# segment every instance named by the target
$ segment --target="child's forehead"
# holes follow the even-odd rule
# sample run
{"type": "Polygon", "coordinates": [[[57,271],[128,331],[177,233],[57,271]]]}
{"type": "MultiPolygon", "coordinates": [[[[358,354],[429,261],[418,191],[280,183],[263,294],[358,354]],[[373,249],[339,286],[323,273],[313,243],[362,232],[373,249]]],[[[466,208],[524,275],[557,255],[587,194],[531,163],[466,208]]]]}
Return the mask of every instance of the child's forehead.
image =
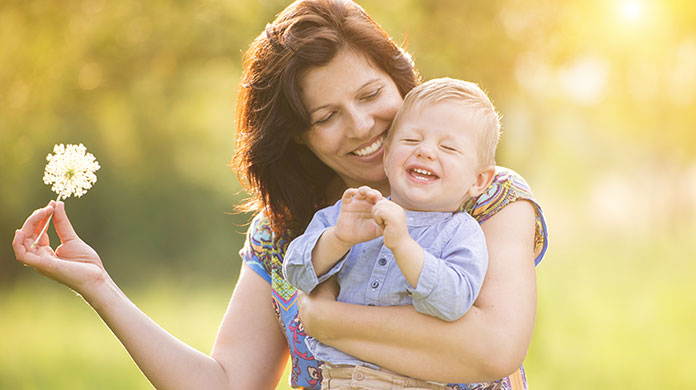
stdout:
{"type": "Polygon", "coordinates": [[[469,130],[480,127],[481,118],[477,114],[477,109],[472,104],[454,99],[445,99],[432,102],[426,102],[422,104],[415,104],[406,109],[402,114],[403,119],[399,124],[392,129],[395,134],[402,131],[412,131],[435,132],[454,137],[469,137],[476,134],[466,130],[469,130]]]}

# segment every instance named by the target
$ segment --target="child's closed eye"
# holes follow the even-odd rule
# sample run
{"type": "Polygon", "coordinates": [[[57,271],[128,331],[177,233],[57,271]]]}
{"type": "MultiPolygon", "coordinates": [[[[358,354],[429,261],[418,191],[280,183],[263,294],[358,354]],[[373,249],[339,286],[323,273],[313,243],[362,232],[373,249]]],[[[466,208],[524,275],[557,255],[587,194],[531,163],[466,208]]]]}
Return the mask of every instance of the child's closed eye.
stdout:
{"type": "Polygon", "coordinates": [[[440,147],[441,148],[446,151],[449,152],[459,152],[458,148],[455,147],[450,145],[441,144],[440,147]]]}

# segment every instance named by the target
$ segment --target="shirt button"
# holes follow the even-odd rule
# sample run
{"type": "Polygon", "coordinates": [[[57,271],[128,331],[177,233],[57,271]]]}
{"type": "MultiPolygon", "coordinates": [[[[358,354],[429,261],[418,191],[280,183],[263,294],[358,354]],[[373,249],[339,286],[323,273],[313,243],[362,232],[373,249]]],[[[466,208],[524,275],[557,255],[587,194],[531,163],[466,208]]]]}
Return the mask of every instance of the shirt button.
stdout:
{"type": "Polygon", "coordinates": [[[381,266],[384,266],[387,262],[386,258],[381,258],[378,260],[378,264],[381,266]]]}
{"type": "Polygon", "coordinates": [[[358,371],[355,375],[355,379],[359,381],[363,380],[364,378],[364,377],[363,373],[359,372],[358,371]]]}
{"type": "Polygon", "coordinates": [[[376,280],[371,283],[371,287],[374,289],[376,289],[379,285],[380,284],[379,281],[376,280]]]}

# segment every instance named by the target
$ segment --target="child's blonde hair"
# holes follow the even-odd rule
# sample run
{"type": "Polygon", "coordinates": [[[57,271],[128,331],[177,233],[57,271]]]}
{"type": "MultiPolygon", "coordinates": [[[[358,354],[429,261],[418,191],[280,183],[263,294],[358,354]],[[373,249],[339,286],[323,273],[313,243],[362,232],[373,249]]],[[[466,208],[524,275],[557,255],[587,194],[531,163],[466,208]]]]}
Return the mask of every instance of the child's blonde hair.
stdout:
{"type": "Polygon", "coordinates": [[[480,118],[483,125],[478,134],[478,150],[479,166],[486,166],[495,165],[495,154],[501,131],[500,117],[486,93],[474,83],[445,77],[430,80],[412,89],[406,96],[402,106],[397,113],[393,121],[385,143],[388,144],[404,113],[409,110],[417,107],[422,108],[441,101],[451,99],[462,103],[475,110],[473,114],[480,118]]]}

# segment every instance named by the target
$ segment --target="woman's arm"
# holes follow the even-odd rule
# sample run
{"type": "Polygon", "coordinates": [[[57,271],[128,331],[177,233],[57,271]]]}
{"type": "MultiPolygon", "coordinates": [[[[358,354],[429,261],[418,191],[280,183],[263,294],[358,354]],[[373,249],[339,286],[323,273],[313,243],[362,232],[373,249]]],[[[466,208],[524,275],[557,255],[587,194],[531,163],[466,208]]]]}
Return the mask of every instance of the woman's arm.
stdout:
{"type": "Polygon", "coordinates": [[[362,359],[410,376],[443,382],[475,382],[499,379],[511,373],[522,364],[530,342],[535,318],[536,304],[536,280],[534,266],[535,211],[530,202],[518,201],[507,206],[481,225],[486,237],[489,256],[489,267],[479,298],[467,314],[456,322],[449,323],[416,312],[411,306],[387,307],[368,307],[337,302],[322,298],[321,291],[314,297],[303,296],[300,301],[301,319],[308,333],[326,344],[362,359]]]}
{"type": "Polygon", "coordinates": [[[270,306],[270,284],[244,265],[214,346],[212,357],[197,351],[165,331],[129,300],[107,274],[97,254],[77,236],[66,216],[63,203],[58,203],[55,207],[54,221],[62,244],[54,252],[45,233],[37,246],[32,248],[31,244],[53,208],[49,206],[34,213],[16,233],[13,245],[18,260],[45,275],[62,283],[80,293],[101,317],[119,339],[142,371],[157,389],[224,389],[241,388],[274,389],[287,359],[287,346],[270,306]]]}

